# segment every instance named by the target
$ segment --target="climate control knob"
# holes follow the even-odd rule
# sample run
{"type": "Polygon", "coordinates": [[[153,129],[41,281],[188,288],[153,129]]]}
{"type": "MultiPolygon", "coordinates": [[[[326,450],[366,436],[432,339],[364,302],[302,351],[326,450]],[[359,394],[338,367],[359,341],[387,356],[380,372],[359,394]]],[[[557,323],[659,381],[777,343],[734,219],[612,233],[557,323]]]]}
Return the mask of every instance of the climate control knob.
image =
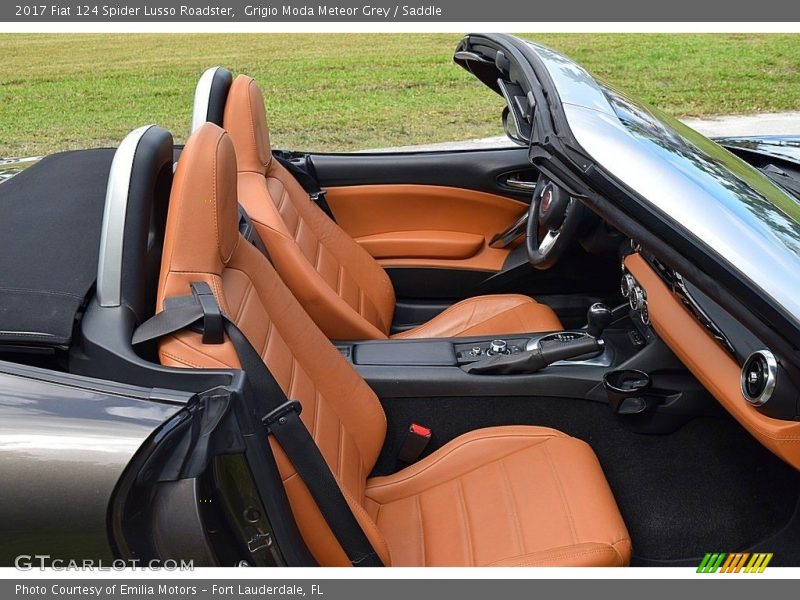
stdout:
{"type": "Polygon", "coordinates": [[[643,290],[636,284],[631,290],[630,294],[628,298],[630,307],[634,310],[641,310],[645,303],[645,296],[643,290]]]}
{"type": "Polygon", "coordinates": [[[622,277],[621,281],[620,290],[621,293],[624,298],[629,298],[632,289],[636,286],[636,282],[632,275],[626,272],[622,277]]]}

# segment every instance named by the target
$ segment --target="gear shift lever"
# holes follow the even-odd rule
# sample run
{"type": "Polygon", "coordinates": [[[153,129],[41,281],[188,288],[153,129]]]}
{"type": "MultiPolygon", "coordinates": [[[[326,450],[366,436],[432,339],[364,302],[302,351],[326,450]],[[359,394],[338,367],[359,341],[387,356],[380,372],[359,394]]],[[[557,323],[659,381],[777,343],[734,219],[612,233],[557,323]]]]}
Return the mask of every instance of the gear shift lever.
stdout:
{"type": "Polygon", "coordinates": [[[591,305],[587,312],[587,333],[596,338],[600,338],[604,330],[612,322],[612,311],[607,305],[598,302],[591,305]]]}

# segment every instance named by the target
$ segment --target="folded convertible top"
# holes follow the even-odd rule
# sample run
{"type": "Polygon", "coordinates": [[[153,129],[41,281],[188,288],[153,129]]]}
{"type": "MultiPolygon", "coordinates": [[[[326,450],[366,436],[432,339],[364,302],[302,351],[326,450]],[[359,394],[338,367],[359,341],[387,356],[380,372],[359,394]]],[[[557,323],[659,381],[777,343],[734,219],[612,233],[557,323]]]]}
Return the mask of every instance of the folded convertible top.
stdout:
{"type": "Polygon", "coordinates": [[[69,346],[76,317],[96,279],[101,229],[109,170],[114,154],[113,148],[53,154],[0,185],[0,344],[62,346],[69,346]]]}

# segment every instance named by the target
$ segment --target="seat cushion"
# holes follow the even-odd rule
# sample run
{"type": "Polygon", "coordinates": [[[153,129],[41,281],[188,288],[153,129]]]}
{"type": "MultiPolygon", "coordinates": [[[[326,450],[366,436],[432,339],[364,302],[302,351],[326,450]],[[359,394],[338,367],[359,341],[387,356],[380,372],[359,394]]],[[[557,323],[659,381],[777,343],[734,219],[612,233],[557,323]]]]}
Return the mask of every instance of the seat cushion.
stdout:
{"type": "Polygon", "coordinates": [[[393,566],[626,566],[631,558],[631,541],[599,463],[590,447],[586,443],[549,428],[522,426],[509,426],[477,430],[455,439],[421,461],[393,475],[368,479],[365,506],[387,543],[393,566]]]}
{"type": "Polygon", "coordinates": [[[535,301],[529,297],[517,294],[499,294],[478,296],[464,300],[450,307],[429,321],[412,329],[391,336],[398,339],[495,335],[559,331],[564,328],[559,319],[551,308],[535,301]]]}

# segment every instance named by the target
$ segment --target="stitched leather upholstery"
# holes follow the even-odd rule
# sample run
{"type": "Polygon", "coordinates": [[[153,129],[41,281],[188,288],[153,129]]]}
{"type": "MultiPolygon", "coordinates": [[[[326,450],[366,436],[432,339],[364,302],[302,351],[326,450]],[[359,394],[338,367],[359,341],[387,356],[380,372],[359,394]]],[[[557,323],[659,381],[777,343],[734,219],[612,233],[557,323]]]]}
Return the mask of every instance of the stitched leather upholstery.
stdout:
{"type": "MultiPolygon", "coordinates": [[[[238,234],[235,155],[227,133],[209,122],[192,134],[180,159],[173,183],[156,308],[162,310],[165,298],[189,294],[190,281],[207,281],[222,308],[255,346],[287,395],[303,404],[302,416],[362,526],[386,565],[576,564],[627,565],[631,544],[597,459],[584,443],[552,430],[535,427],[502,427],[480,430],[460,437],[417,464],[388,477],[369,478],[387,433],[384,413],[374,393],[313,322],[281,280],[267,259],[238,234]]],[[[295,518],[309,548],[321,565],[345,565],[349,563],[285,453],[270,439],[295,518]]],[[[189,368],[240,367],[231,342],[218,345],[204,345],[200,334],[186,330],[161,340],[160,357],[163,364],[189,368]]]]}
{"type": "MultiPolygon", "coordinates": [[[[239,200],[254,223],[276,269],[302,305],[328,337],[334,339],[384,339],[389,337],[395,306],[395,293],[389,277],[373,257],[368,253],[318,207],[293,177],[272,155],[263,98],[260,88],[252,78],[240,74],[231,86],[224,114],[224,126],[230,135],[237,152],[239,200]]],[[[402,333],[397,337],[410,338],[516,333],[562,330],[562,326],[552,309],[524,296],[498,295],[472,298],[457,304],[449,310],[417,328],[402,333]]]]}
{"type": "Polygon", "coordinates": [[[588,445],[557,431],[543,427],[509,426],[483,429],[461,436],[426,458],[394,475],[369,479],[366,491],[367,507],[383,535],[395,566],[554,566],[566,564],[580,566],[625,566],[630,559],[630,540],[600,466],[588,445]]]}

